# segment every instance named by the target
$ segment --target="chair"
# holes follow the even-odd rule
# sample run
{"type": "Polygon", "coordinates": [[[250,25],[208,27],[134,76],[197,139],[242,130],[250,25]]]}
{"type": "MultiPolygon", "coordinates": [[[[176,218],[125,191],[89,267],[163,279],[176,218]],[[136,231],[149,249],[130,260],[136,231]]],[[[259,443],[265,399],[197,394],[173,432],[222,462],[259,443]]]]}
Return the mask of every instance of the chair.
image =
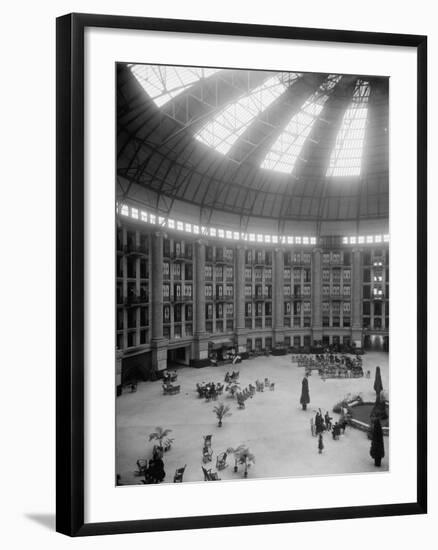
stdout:
{"type": "Polygon", "coordinates": [[[144,475],[148,465],[148,461],[144,459],[138,459],[136,462],[138,468],[139,469],[134,472],[134,475],[139,476],[140,476],[144,475]]]}
{"type": "Polygon", "coordinates": [[[186,468],[186,465],[184,465],[184,467],[177,469],[176,469],[173,482],[175,483],[179,482],[179,483],[183,482],[183,478],[184,472],[186,468]]]}
{"type": "Polygon", "coordinates": [[[202,467],[202,469],[204,476],[204,481],[216,481],[221,479],[219,478],[218,477],[218,473],[216,472],[211,472],[211,469],[207,470],[206,468],[202,467]]]}
{"type": "Polygon", "coordinates": [[[275,384],[276,383],[272,382],[269,387],[270,391],[274,391],[275,389],[275,384]]]}
{"type": "Polygon", "coordinates": [[[241,409],[245,409],[245,405],[243,396],[240,393],[238,396],[237,394],[237,398],[238,408],[241,409]]]}
{"type": "Polygon", "coordinates": [[[203,450],[203,455],[202,460],[204,464],[210,462],[212,459],[213,452],[210,447],[204,447],[203,450]]]}
{"type": "Polygon", "coordinates": [[[226,462],[227,454],[226,452],[222,452],[217,456],[216,465],[217,470],[221,470],[227,467],[228,465],[226,462]]]}
{"type": "Polygon", "coordinates": [[[210,447],[211,449],[212,434],[203,436],[204,442],[204,447],[210,447]]]}

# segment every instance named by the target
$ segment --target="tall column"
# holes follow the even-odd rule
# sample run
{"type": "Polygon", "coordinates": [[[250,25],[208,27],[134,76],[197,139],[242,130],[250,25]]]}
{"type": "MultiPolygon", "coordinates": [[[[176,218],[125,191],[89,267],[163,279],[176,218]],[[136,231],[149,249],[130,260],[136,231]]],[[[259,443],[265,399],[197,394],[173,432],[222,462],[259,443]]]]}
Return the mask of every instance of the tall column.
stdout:
{"type": "MultiPolygon", "coordinates": [[[[127,276],[128,278],[127,269],[127,258],[126,254],[123,254],[122,261],[122,298],[124,302],[128,295],[128,291],[127,276]]],[[[128,318],[127,309],[125,306],[123,309],[123,349],[126,349],[128,347],[127,336],[127,328],[128,318]]],[[[122,247],[124,251],[127,244],[127,231],[125,227],[123,227],[122,242],[123,240],[122,247]]]]}
{"type": "Polygon", "coordinates": [[[195,253],[194,257],[195,269],[195,320],[194,343],[194,355],[195,363],[204,360],[208,359],[208,336],[206,332],[205,317],[205,241],[197,241],[195,244],[195,253]]]}
{"type": "Polygon", "coordinates": [[[322,250],[318,248],[313,250],[312,273],[312,327],[313,341],[322,341],[323,332],[322,321],[322,281],[321,258],[322,250]]]}
{"type": "Polygon", "coordinates": [[[353,283],[352,288],[352,340],[362,347],[362,320],[361,316],[362,292],[362,283],[361,260],[361,249],[353,249],[352,278],[353,283]]]}
{"type": "Polygon", "coordinates": [[[238,351],[243,354],[246,350],[246,337],[247,333],[245,327],[245,249],[242,245],[238,245],[235,250],[236,252],[236,262],[235,293],[236,315],[236,328],[238,351]]]}
{"type": "Polygon", "coordinates": [[[282,248],[277,248],[274,252],[274,320],[275,318],[274,327],[274,336],[275,344],[283,344],[284,340],[284,254],[282,248]]]}
{"type": "Polygon", "coordinates": [[[121,350],[117,350],[116,353],[116,394],[117,396],[121,395],[122,389],[122,359],[123,353],[121,350]]]}
{"type": "Polygon", "coordinates": [[[205,244],[201,241],[195,242],[195,278],[196,314],[195,335],[205,335],[205,244]]]}
{"type": "Polygon", "coordinates": [[[167,366],[167,348],[163,336],[163,234],[159,232],[152,235],[152,260],[151,264],[152,276],[152,337],[151,341],[152,355],[152,367],[156,370],[164,370],[167,366]]]}
{"type": "MultiPolygon", "coordinates": [[[[135,267],[136,289],[136,297],[140,296],[140,261],[141,261],[139,256],[135,256],[135,267]]],[[[136,307],[136,341],[137,345],[140,345],[140,307],[136,307]]],[[[135,240],[136,247],[138,247],[140,238],[138,230],[137,232],[136,230],[135,235],[136,242],[135,240]]]]}

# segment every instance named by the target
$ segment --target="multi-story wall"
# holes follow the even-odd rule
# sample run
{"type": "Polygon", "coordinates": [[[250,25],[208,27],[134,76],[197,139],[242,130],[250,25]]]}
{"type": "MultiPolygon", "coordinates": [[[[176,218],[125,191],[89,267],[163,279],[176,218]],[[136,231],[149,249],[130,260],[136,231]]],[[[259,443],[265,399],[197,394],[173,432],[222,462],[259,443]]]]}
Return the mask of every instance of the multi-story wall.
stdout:
{"type": "Polygon", "coordinates": [[[168,361],[203,365],[211,353],[231,346],[240,351],[271,349],[277,345],[292,347],[333,344],[352,344],[370,346],[379,338],[384,349],[388,344],[389,312],[389,263],[388,242],[377,246],[364,244],[352,246],[339,237],[321,238],[317,244],[283,243],[263,244],[219,239],[168,229],[162,230],[121,217],[118,225],[116,266],[117,286],[116,345],[123,370],[138,369],[142,372],[166,368],[168,361]]]}
{"type": "Polygon", "coordinates": [[[388,348],[389,314],[389,252],[388,247],[371,247],[362,253],[361,261],[362,275],[362,323],[364,334],[364,343],[367,347],[373,345],[377,347],[381,347],[387,351],[388,348]]]}

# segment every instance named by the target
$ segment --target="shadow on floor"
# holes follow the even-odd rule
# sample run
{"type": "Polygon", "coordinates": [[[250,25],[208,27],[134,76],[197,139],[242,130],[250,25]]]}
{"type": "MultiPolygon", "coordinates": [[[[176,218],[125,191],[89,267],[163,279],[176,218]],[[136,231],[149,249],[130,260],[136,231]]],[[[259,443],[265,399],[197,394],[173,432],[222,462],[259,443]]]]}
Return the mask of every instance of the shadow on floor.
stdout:
{"type": "Polygon", "coordinates": [[[52,531],[55,531],[55,524],[56,526],[55,518],[55,514],[31,513],[27,513],[29,514],[25,514],[25,517],[35,522],[52,531]]]}

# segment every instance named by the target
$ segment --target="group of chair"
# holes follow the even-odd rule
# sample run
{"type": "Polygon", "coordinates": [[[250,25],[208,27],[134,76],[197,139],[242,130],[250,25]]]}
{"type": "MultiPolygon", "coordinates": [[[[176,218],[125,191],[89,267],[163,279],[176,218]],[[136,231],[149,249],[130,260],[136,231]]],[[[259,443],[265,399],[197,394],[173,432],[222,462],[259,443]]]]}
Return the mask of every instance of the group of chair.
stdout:
{"type": "Polygon", "coordinates": [[[236,397],[239,410],[240,409],[244,409],[245,407],[245,402],[248,398],[252,398],[255,393],[255,387],[251,384],[250,383],[248,387],[243,389],[243,391],[236,393],[236,397]]]}
{"type": "MultiPolygon", "coordinates": [[[[212,435],[211,434],[203,436],[204,444],[203,442],[202,458],[202,462],[205,464],[212,461],[213,453],[211,446],[212,439],[212,435]]],[[[228,466],[226,459],[227,459],[227,452],[222,452],[217,455],[216,460],[216,469],[220,471],[228,466]]],[[[213,481],[220,480],[217,472],[212,472],[211,468],[207,469],[202,465],[202,470],[204,474],[204,481],[213,481]]]]}
{"type": "Polygon", "coordinates": [[[328,365],[330,366],[325,366],[319,369],[318,371],[321,377],[326,378],[359,378],[364,376],[364,371],[363,373],[362,367],[356,367],[349,369],[344,366],[340,366],[328,365]]]}
{"type": "MultiPolygon", "coordinates": [[[[143,476],[145,480],[140,480],[145,484],[154,484],[161,483],[164,479],[165,475],[164,466],[162,459],[163,451],[162,447],[154,446],[153,451],[153,458],[149,460],[143,459],[138,459],[136,463],[138,468],[133,474],[137,476],[143,476]]],[[[211,447],[212,435],[204,435],[203,456],[202,460],[204,464],[212,461],[213,451],[211,447]]],[[[225,451],[218,454],[216,458],[216,470],[220,471],[228,467],[227,460],[228,453],[225,451]]],[[[205,481],[216,481],[220,480],[217,471],[215,472],[202,466],[205,481]]],[[[187,464],[182,467],[176,469],[173,479],[174,483],[182,483],[187,464]]],[[[164,451],[168,450],[170,446],[164,449],[164,451]]]]}
{"type": "Polygon", "coordinates": [[[359,356],[353,359],[346,355],[342,354],[317,354],[315,355],[292,355],[292,362],[297,362],[299,367],[304,367],[307,376],[311,375],[313,370],[317,370],[320,376],[324,378],[358,378],[364,375],[362,368],[362,361],[359,356]]]}
{"type": "Polygon", "coordinates": [[[236,396],[239,409],[245,409],[245,402],[248,398],[252,398],[256,392],[263,392],[265,388],[269,388],[270,392],[275,390],[275,382],[270,382],[268,378],[265,378],[263,382],[261,382],[258,380],[255,381],[255,386],[250,383],[247,388],[244,388],[243,391],[236,393],[236,396]]]}
{"type": "Polygon", "coordinates": [[[126,381],[122,386],[122,391],[125,389],[129,390],[131,394],[137,391],[137,381],[126,381]]]}
{"type": "Polygon", "coordinates": [[[162,383],[163,395],[174,395],[180,393],[180,385],[174,385],[170,382],[162,383]]]}
{"type": "Polygon", "coordinates": [[[136,463],[137,463],[138,470],[134,472],[135,475],[140,476],[144,476],[144,479],[140,481],[145,484],[156,484],[160,483],[164,480],[165,474],[163,463],[161,459],[153,458],[150,460],[142,459],[138,459],[136,463]]]}
{"type": "Polygon", "coordinates": [[[165,383],[175,382],[177,379],[177,371],[170,371],[164,370],[163,373],[163,379],[165,383]]]}
{"type": "Polygon", "coordinates": [[[208,401],[212,400],[216,400],[218,396],[223,394],[224,388],[224,384],[211,382],[201,384],[197,383],[196,388],[199,398],[204,398],[208,401]]]}
{"type": "Polygon", "coordinates": [[[236,382],[239,378],[240,374],[238,371],[232,371],[231,375],[227,370],[227,374],[226,372],[224,380],[226,383],[236,382]]]}
{"type": "Polygon", "coordinates": [[[207,469],[202,466],[202,468],[201,466],[204,476],[204,481],[219,481],[220,479],[217,472],[212,472],[211,469],[207,469]]]}

